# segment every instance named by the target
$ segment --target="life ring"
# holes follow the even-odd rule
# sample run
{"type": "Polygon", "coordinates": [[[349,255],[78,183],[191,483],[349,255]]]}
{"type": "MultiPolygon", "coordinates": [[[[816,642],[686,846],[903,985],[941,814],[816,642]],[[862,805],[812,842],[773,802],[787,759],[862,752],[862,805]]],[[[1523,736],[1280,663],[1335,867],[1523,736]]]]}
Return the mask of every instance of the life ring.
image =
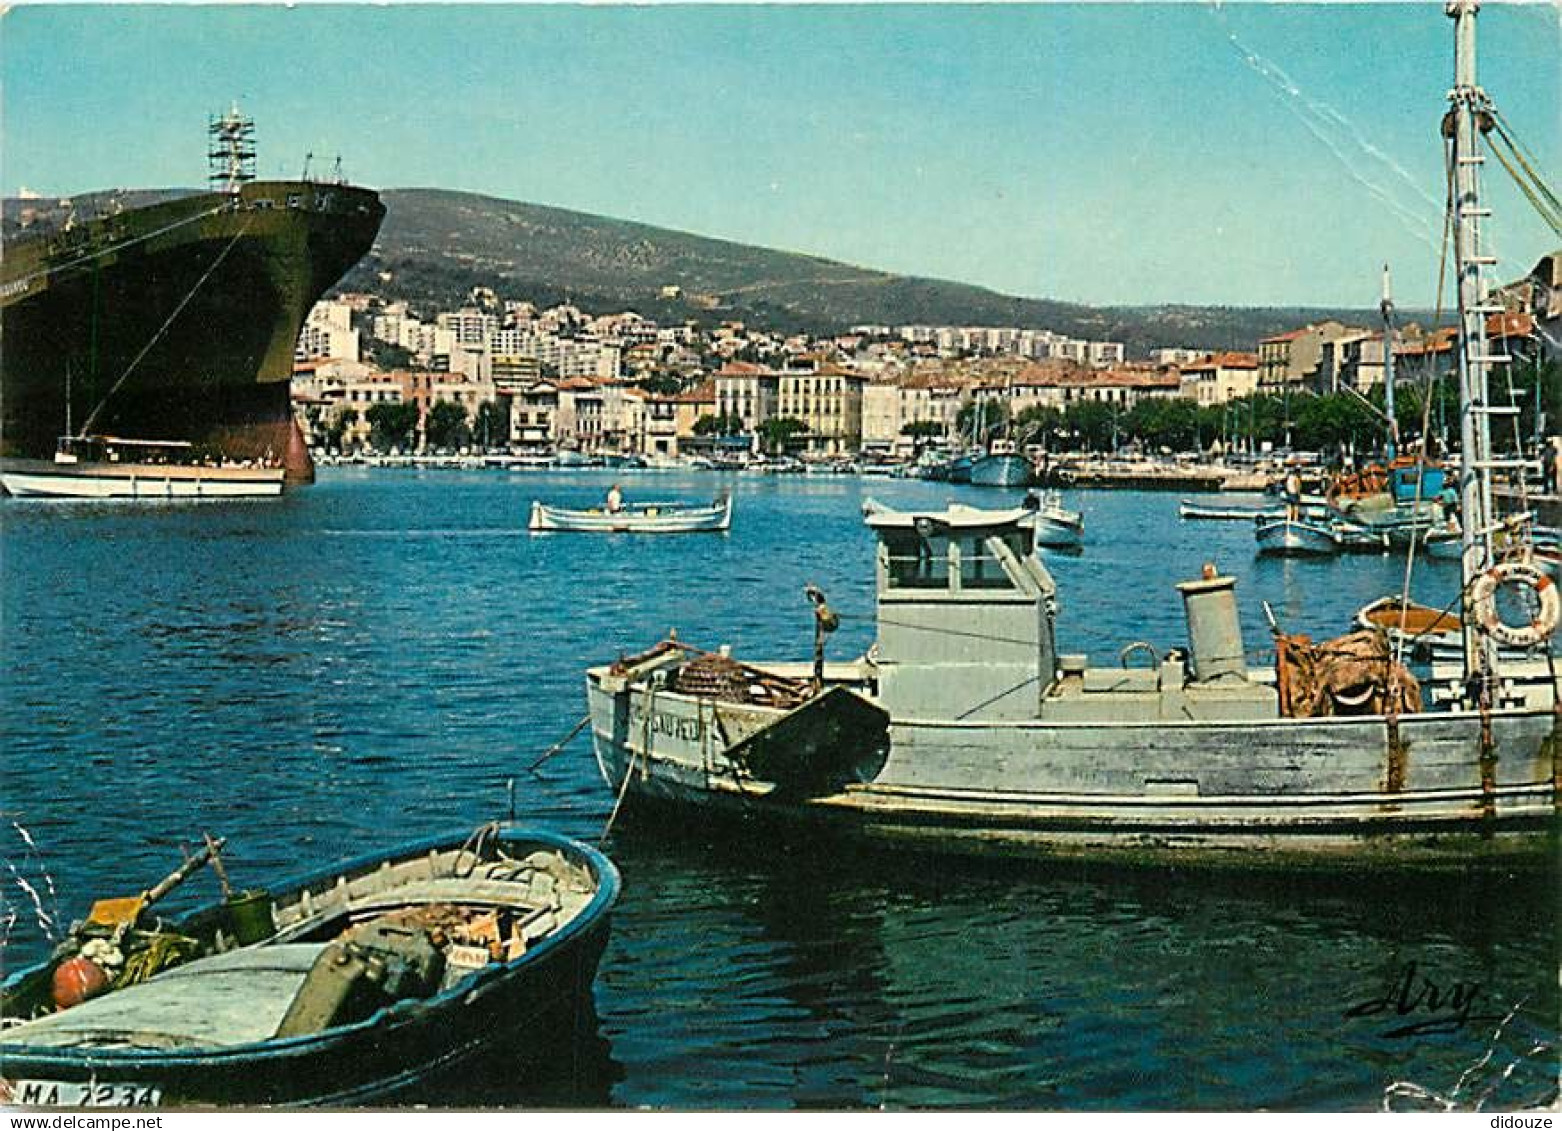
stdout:
{"type": "Polygon", "coordinates": [[[1528,647],[1543,642],[1551,636],[1562,617],[1562,596],[1546,572],[1527,561],[1512,561],[1498,564],[1475,580],[1471,589],[1471,608],[1482,631],[1500,643],[1514,647],[1528,647]],[[1516,627],[1502,621],[1496,607],[1496,595],[1499,587],[1506,584],[1527,585],[1537,597],[1538,611],[1527,625],[1516,627]]]}

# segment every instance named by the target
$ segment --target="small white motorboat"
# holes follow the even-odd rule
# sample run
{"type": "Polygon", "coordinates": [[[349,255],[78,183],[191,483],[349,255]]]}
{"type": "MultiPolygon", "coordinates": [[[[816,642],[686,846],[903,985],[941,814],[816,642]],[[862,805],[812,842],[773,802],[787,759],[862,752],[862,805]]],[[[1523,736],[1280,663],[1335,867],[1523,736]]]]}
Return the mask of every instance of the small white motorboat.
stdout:
{"type": "Polygon", "coordinates": [[[1024,505],[1033,512],[1030,524],[1034,532],[1035,543],[1038,547],[1056,549],[1077,549],[1082,546],[1083,534],[1083,518],[1081,513],[1064,507],[1059,492],[1049,491],[1039,496],[1027,495],[1024,505]]]}
{"type": "Polygon", "coordinates": [[[539,501],[533,501],[528,529],[534,532],[643,533],[673,533],[724,532],[730,528],[732,509],[731,494],[723,493],[709,505],[693,506],[676,503],[655,503],[631,505],[615,511],[600,507],[581,510],[549,506],[539,501]]]}

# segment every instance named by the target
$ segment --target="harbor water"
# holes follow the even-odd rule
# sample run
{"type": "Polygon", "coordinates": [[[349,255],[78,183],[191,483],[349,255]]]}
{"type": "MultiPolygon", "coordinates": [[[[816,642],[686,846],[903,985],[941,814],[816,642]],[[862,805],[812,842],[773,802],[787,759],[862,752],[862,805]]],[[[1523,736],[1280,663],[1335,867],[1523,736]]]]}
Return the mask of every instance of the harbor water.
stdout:
{"type": "MultiPolygon", "coordinates": [[[[0,749],[4,970],[37,961],[94,899],[138,892],[170,870],[203,829],[228,838],[227,867],[238,886],[258,887],[350,855],[507,815],[596,842],[615,804],[583,736],[528,773],[527,768],[584,714],[584,667],[642,650],[668,633],[748,659],[807,659],[814,617],[802,587],[817,583],[844,618],[828,654],[850,659],[873,642],[873,541],[860,516],[869,495],[893,506],[1013,503],[1020,492],[852,477],[336,468],[279,501],[153,505],[0,502],[0,749]],[[736,496],[731,533],[658,538],[526,533],[531,500],[593,506],[617,478],[631,502],[736,496]]],[[[1555,1095],[1559,1013],[1557,900],[1554,875],[1296,876],[1160,868],[1121,872],[876,852],[759,829],[706,833],[694,819],[638,818],[630,808],[605,839],[626,884],[597,984],[595,1031],[578,1034],[556,1080],[520,1087],[505,1072],[505,1050],[428,1098],[433,1104],[744,1108],[1373,1109],[1396,1081],[1499,1109],[1555,1095]]],[[[1124,644],[1186,645],[1176,581],[1197,577],[1206,561],[1237,577],[1246,641],[1256,663],[1268,642],[1263,601],[1286,631],[1336,636],[1363,603],[1401,588],[1404,559],[1374,555],[1308,560],[1258,559],[1248,523],[1178,521],[1173,494],[1074,491],[1064,501],[1085,513],[1085,552],[1046,558],[1060,586],[1059,647],[1114,666],[1124,644]]],[[[1411,596],[1442,608],[1457,592],[1457,567],[1434,560],[1418,567],[1411,596]]],[[[179,891],[184,904],[216,896],[205,875],[179,891]]]]}

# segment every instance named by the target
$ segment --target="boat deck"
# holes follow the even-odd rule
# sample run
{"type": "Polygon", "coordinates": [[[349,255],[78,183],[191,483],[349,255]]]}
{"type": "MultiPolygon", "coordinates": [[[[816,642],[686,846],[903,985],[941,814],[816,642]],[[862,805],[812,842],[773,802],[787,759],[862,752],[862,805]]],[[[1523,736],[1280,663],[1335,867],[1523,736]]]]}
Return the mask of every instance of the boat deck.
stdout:
{"type": "Polygon", "coordinates": [[[172,1050],[233,1046],[271,1039],[327,943],[289,943],[241,950],[197,960],[144,982],[9,1030],[5,1042],[57,1048],[125,1047],[172,1050]]]}

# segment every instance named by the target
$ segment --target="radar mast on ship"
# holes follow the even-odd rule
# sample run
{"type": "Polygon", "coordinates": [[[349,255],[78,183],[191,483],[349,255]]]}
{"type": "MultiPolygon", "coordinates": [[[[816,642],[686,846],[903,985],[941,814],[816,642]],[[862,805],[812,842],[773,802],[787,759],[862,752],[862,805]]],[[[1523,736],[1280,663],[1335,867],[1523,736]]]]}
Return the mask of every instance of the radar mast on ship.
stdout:
{"type": "Polygon", "coordinates": [[[254,140],[254,120],[242,115],[235,102],[226,114],[210,119],[208,129],[209,137],[209,181],[213,191],[232,195],[238,193],[242,185],[256,179],[256,152],[254,140]]]}

